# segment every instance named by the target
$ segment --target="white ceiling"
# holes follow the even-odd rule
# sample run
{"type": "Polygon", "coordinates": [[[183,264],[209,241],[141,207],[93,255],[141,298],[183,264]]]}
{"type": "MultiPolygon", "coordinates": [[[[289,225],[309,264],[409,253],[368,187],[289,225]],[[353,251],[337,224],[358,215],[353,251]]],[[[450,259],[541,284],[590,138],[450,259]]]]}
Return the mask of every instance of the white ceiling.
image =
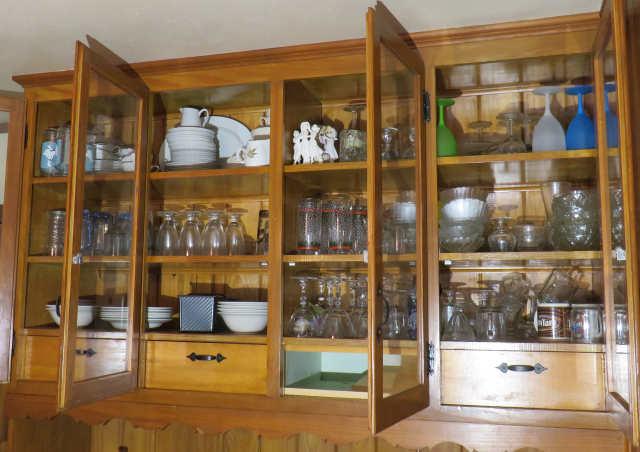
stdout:
{"type": "MultiPolygon", "coordinates": [[[[149,0],[4,0],[0,22],[0,89],[18,90],[19,86],[11,81],[12,74],[60,70],[73,67],[74,40],[83,39],[88,32],[129,62],[189,56],[363,37],[365,32],[365,15],[367,7],[373,4],[374,0],[149,0]]],[[[601,0],[387,0],[386,4],[410,32],[450,27],[485,24],[595,11],[599,10],[601,0]]]]}

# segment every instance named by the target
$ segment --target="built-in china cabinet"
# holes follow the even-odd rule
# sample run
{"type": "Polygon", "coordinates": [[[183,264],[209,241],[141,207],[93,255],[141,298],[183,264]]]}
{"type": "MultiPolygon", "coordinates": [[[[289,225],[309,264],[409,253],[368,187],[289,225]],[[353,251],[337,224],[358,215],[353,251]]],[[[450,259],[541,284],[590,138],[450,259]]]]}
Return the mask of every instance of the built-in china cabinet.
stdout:
{"type": "Polygon", "coordinates": [[[91,424],[119,416],[154,429],[178,421],[214,432],[239,427],[279,436],[304,431],[345,443],[378,433],[394,443],[416,448],[449,441],[484,451],[562,445],[567,450],[618,450],[639,445],[637,372],[638,258],[635,230],[638,129],[638,1],[607,0],[599,13],[409,35],[381,2],[366,13],[366,39],[144,63],[128,64],[93,39],[77,44],[74,71],[14,77],[25,89],[26,119],[19,206],[12,365],[6,416],[44,418],[63,413],[91,424]],[[560,146],[540,148],[538,125],[552,117],[567,134],[560,146]],[[577,115],[592,117],[592,143],[575,144],[569,136],[577,115]]]}

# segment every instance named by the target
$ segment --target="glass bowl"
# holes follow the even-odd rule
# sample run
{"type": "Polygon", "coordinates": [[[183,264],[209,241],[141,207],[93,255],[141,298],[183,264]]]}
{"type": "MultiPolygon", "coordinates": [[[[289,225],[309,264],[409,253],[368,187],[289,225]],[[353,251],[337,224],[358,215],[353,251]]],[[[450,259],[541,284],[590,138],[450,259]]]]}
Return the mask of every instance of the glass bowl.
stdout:
{"type": "Polygon", "coordinates": [[[529,251],[544,250],[546,243],[546,229],[543,225],[539,225],[530,223],[521,223],[513,226],[513,232],[516,237],[516,249],[519,251],[529,251]]]}

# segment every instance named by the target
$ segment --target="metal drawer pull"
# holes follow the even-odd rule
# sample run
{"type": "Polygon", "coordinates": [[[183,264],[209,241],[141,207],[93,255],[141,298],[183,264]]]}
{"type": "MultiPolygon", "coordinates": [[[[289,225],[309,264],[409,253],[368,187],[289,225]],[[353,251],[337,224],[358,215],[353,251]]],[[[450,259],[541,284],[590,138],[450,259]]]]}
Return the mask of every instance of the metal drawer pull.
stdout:
{"type": "Polygon", "coordinates": [[[75,350],[76,354],[76,355],[89,357],[89,358],[97,354],[97,352],[91,348],[89,348],[84,350],[78,349],[75,350]]]}
{"type": "Polygon", "coordinates": [[[226,357],[219,353],[215,355],[201,354],[197,354],[194,352],[190,353],[192,354],[186,356],[192,361],[215,361],[219,363],[226,359],[226,357]]]}
{"type": "Polygon", "coordinates": [[[541,364],[537,362],[534,366],[528,365],[509,365],[503,362],[499,366],[495,367],[502,372],[507,373],[508,371],[517,372],[533,372],[537,374],[541,374],[548,369],[541,364]]]}

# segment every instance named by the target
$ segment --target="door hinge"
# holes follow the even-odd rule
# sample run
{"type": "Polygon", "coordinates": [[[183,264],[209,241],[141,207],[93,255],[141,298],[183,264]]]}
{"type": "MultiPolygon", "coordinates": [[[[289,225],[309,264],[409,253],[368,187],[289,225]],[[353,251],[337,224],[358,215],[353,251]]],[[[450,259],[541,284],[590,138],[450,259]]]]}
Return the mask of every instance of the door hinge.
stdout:
{"type": "Polygon", "coordinates": [[[428,347],[428,351],[427,370],[429,375],[433,375],[435,371],[435,347],[433,343],[434,342],[429,342],[428,347]]]}
{"type": "Polygon", "coordinates": [[[428,91],[423,91],[422,95],[423,109],[423,118],[425,122],[430,122],[431,118],[431,113],[430,96],[428,91]]]}

